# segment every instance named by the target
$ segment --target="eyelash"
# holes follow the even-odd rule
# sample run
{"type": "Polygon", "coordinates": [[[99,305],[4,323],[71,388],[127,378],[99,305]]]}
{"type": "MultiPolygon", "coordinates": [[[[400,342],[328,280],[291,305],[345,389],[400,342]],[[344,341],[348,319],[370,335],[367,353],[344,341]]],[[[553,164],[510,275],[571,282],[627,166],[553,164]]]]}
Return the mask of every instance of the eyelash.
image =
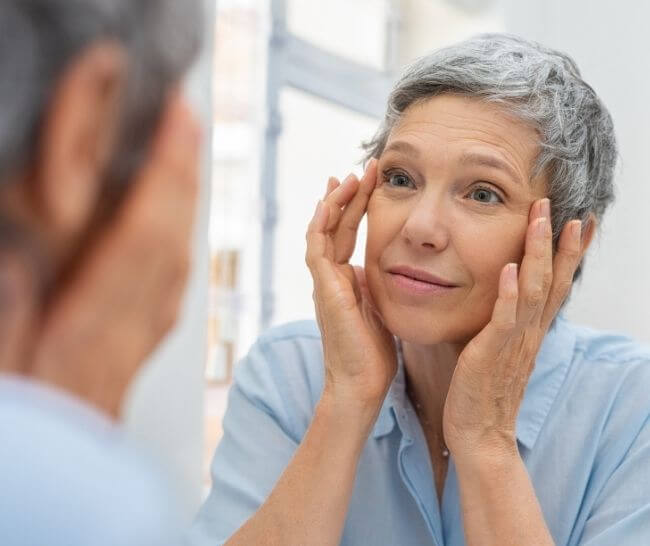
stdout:
{"type": "Polygon", "coordinates": [[[502,204],[504,201],[500,194],[495,190],[490,187],[480,184],[475,186],[469,191],[467,195],[470,195],[475,192],[480,190],[487,191],[497,197],[498,203],[484,203],[486,204],[493,205],[498,204],[502,204]]]}
{"type": "Polygon", "coordinates": [[[383,179],[383,183],[390,186],[394,188],[403,188],[408,186],[394,186],[390,184],[390,180],[395,176],[401,176],[405,178],[410,182],[413,187],[416,184],[412,180],[410,176],[405,173],[401,171],[391,170],[387,170],[382,173],[383,179]]]}
{"type": "MultiPolygon", "coordinates": [[[[391,179],[396,176],[401,176],[408,180],[414,188],[415,184],[409,175],[401,171],[387,170],[382,173],[383,179],[383,183],[393,188],[407,188],[410,186],[395,186],[390,183],[391,179]]],[[[483,203],[491,205],[500,204],[504,202],[503,197],[495,189],[483,184],[474,185],[467,193],[466,197],[477,191],[481,190],[486,191],[496,196],[498,203],[483,203]]]]}

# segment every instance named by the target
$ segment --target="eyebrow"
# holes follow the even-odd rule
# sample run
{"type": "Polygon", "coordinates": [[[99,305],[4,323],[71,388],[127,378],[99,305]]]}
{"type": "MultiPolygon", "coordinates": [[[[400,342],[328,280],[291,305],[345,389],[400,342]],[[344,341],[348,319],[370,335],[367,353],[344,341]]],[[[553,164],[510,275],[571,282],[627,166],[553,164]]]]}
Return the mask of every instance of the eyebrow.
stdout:
{"type": "Polygon", "coordinates": [[[415,158],[419,158],[421,154],[419,149],[413,145],[405,141],[398,141],[400,140],[391,142],[384,150],[384,153],[391,151],[404,153],[415,158]]]}
{"type": "MultiPolygon", "coordinates": [[[[521,178],[514,168],[506,162],[493,154],[475,151],[469,151],[462,154],[459,162],[463,165],[480,166],[492,168],[503,171],[507,174],[518,184],[522,184],[521,178]]],[[[417,159],[422,155],[420,149],[408,142],[399,140],[391,142],[384,150],[384,153],[389,152],[396,152],[403,153],[417,159]]]]}
{"type": "Polygon", "coordinates": [[[488,153],[478,152],[464,152],[460,159],[460,163],[464,165],[473,165],[489,167],[504,171],[518,184],[522,185],[522,180],[513,167],[496,156],[488,153]]]}

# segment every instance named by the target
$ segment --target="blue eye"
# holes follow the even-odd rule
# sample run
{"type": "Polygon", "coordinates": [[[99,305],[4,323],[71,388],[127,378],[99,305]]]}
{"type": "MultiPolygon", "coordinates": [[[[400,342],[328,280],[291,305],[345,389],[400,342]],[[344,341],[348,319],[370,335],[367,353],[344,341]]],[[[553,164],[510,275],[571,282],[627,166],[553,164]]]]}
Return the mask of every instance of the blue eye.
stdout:
{"type": "Polygon", "coordinates": [[[480,203],[491,204],[495,204],[503,202],[500,196],[494,191],[490,189],[483,187],[477,187],[470,192],[469,197],[474,200],[480,203]]]}
{"type": "Polygon", "coordinates": [[[398,172],[391,173],[384,173],[384,182],[389,186],[397,188],[411,188],[415,187],[413,182],[406,174],[398,172]]]}

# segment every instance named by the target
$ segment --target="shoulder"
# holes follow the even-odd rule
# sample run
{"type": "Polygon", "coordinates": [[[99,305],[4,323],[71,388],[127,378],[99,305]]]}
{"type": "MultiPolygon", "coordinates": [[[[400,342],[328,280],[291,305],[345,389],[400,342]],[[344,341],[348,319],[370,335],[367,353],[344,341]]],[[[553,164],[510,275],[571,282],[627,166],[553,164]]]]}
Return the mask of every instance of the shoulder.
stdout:
{"type": "Polygon", "coordinates": [[[324,373],[321,337],[319,329],[315,321],[298,321],[271,328],[259,336],[245,357],[237,364],[234,376],[234,388],[238,389],[249,401],[271,415],[284,421],[292,436],[301,436],[311,419],[313,409],[321,395],[324,373]]]}
{"type": "Polygon", "coordinates": [[[2,397],[0,404],[0,432],[5,440],[0,451],[0,463],[4,471],[0,477],[0,489],[6,493],[0,501],[0,536],[16,537],[12,544],[44,543],[54,535],[70,546],[81,544],[167,544],[166,534],[177,532],[180,528],[171,490],[162,473],[156,470],[156,462],[144,456],[131,446],[123,429],[89,407],[60,393],[38,386],[2,380],[0,386],[2,397]]]}
{"type": "Polygon", "coordinates": [[[650,346],[625,335],[613,332],[597,330],[567,323],[575,335],[572,370],[572,390],[577,398],[586,402],[590,400],[598,406],[604,428],[613,427],[612,432],[623,426],[627,432],[641,429],[645,424],[650,413],[650,346]]]}
{"type": "Polygon", "coordinates": [[[588,371],[616,374],[620,377],[631,375],[650,380],[650,345],[642,343],[628,336],[614,332],[597,330],[587,327],[566,323],[574,331],[575,339],[574,357],[581,362],[583,367],[588,371]]]}

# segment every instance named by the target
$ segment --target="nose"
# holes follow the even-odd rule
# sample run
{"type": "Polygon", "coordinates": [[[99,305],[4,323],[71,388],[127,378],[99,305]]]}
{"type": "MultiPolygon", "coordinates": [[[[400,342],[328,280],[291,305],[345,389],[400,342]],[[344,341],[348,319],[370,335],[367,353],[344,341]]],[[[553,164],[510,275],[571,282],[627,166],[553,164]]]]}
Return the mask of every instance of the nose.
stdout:
{"type": "Polygon", "coordinates": [[[424,192],[412,205],[402,229],[402,236],[408,245],[418,248],[440,251],[447,247],[449,241],[448,206],[444,201],[443,193],[424,192]]]}

